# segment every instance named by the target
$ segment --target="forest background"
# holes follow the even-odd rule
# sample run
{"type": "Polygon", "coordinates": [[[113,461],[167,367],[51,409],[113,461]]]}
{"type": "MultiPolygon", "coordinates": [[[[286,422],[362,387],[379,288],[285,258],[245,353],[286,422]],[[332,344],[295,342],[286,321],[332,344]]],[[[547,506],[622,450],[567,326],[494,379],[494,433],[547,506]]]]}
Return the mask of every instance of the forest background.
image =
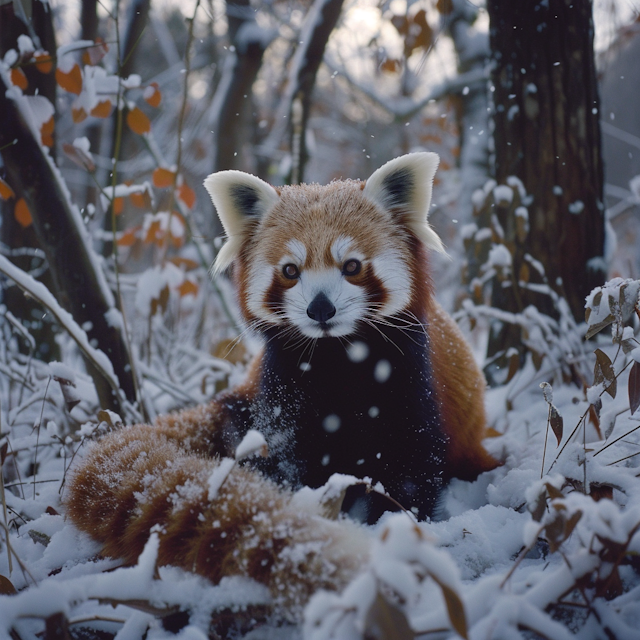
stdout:
{"type": "MultiPolygon", "coordinates": [[[[329,611],[342,607],[356,637],[411,637],[434,633],[482,637],[500,621],[515,633],[532,629],[544,638],[568,633],[631,637],[640,620],[630,612],[640,602],[637,467],[640,390],[639,312],[640,155],[638,10],[632,3],[552,0],[526,3],[492,0],[476,5],[462,0],[367,2],[327,0],[256,3],[201,1],[180,4],[147,0],[74,2],[0,1],[0,287],[0,462],[3,471],[0,591],[8,613],[0,627],[13,637],[164,637],[163,621],[177,609],[201,612],[189,620],[192,633],[249,635],[282,624],[256,615],[262,595],[229,620],[228,611],[241,601],[233,585],[198,604],[169,589],[150,599],[147,578],[133,581],[132,594],[102,593],[101,571],[117,566],[90,562],[97,551],[64,523],[61,501],[68,467],[87,441],[122,422],[149,421],[161,413],[206,401],[212,394],[241,379],[255,344],[242,330],[227,280],[208,277],[221,232],[201,182],[208,173],[224,169],[246,170],[274,184],[366,177],[391,157],[427,148],[441,155],[430,219],[452,256],[432,263],[439,298],[468,333],[489,382],[490,446],[506,465],[476,483],[453,483],[448,503],[449,525],[432,529],[462,578],[439,596],[442,620],[426,606],[428,569],[410,597],[400,598],[372,564],[380,595],[353,608],[325,601],[329,611]],[[588,565],[541,600],[530,585],[541,587],[548,562],[560,572],[585,555],[588,565]],[[45,607],[38,594],[53,579],[62,597],[45,607]],[[80,599],[71,587],[83,575],[97,579],[80,599]],[[495,513],[498,508],[506,526],[497,537],[488,526],[495,513]],[[501,610],[516,597],[520,611],[505,622],[501,610]],[[494,594],[491,606],[478,606],[479,585],[494,594]],[[397,616],[390,632],[371,611],[397,616]],[[492,544],[469,550],[471,536],[492,544]]],[[[324,626],[289,625],[289,633],[315,637],[345,637],[330,617],[324,626]]],[[[171,575],[182,586],[190,577],[171,575]]]]}

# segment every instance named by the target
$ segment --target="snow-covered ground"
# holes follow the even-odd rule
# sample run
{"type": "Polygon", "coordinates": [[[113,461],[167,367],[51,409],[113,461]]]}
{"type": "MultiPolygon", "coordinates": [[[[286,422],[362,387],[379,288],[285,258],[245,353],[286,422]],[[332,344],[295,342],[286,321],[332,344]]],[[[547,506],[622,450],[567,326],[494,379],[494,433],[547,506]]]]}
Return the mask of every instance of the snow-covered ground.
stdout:
{"type": "MultiPolygon", "coordinates": [[[[427,637],[448,637],[466,631],[470,638],[530,637],[521,630],[532,629],[541,637],[636,638],[640,624],[640,579],[636,557],[640,550],[640,483],[638,477],[640,414],[629,412],[629,393],[638,402],[638,320],[620,335],[608,318],[608,300],[620,300],[621,279],[591,298],[593,327],[609,323],[585,349],[591,368],[597,360],[591,353],[597,347],[612,359],[618,392],[611,398],[611,375],[606,366],[598,384],[584,389],[563,380],[560,372],[526,365],[507,385],[488,390],[486,400],[492,431],[485,446],[505,464],[472,482],[452,481],[446,493],[442,520],[417,525],[405,514],[390,515],[364,533],[371,542],[370,561],[343,594],[318,593],[307,607],[303,619],[293,625],[258,615],[268,609],[270,595],[264,587],[245,578],[231,577],[214,586],[201,577],[168,566],[155,570],[158,536],[153,533],[136,567],[122,567],[117,559],[101,558],[99,546],[64,519],[65,474],[75,455],[82,455],[83,442],[103,429],[92,416],[97,403],[89,377],[64,365],[48,365],[16,356],[9,344],[2,346],[2,445],[5,489],[0,524],[9,528],[9,546],[3,532],[0,554],[0,592],[8,594],[13,584],[17,595],[0,595],[0,637],[35,638],[52,614],[64,613],[72,630],[91,629],[94,638],[101,631],[121,639],[173,637],[162,625],[161,617],[186,609],[179,635],[184,638],[206,637],[212,617],[228,637],[362,638],[364,631],[384,633],[385,625],[427,637]],[[72,378],[79,403],[68,412],[59,381],[72,378]],[[552,408],[562,419],[559,441],[550,427],[552,408]],[[598,407],[602,438],[594,427],[596,411],[598,407]],[[610,328],[623,339],[612,344],[610,328]]],[[[638,295],[638,282],[627,281],[628,300],[638,295]]],[[[244,365],[227,365],[238,379],[244,365]]],[[[106,422],[116,418],[101,413],[106,422]]]]}

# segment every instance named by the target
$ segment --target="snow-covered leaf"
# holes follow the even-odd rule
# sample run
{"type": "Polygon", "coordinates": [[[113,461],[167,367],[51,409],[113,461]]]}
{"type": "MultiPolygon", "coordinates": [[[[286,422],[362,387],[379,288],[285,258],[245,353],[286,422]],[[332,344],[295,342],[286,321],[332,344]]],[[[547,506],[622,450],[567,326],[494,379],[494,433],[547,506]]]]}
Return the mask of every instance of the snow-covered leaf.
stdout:
{"type": "Polygon", "coordinates": [[[111,114],[113,105],[110,100],[106,99],[99,102],[90,110],[90,115],[97,118],[108,118],[111,114]]]}
{"type": "Polygon", "coordinates": [[[161,102],[162,96],[158,83],[153,82],[144,89],[143,96],[144,100],[151,106],[155,108],[159,106],[161,102]]]}
{"type": "Polygon", "coordinates": [[[82,56],[83,64],[93,66],[97,65],[109,51],[109,45],[100,38],[97,38],[94,45],[89,47],[84,51],[82,56]]]}
{"type": "Polygon", "coordinates": [[[34,56],[35,66],[38,71],[44,74],[47,74],[51,72],[53,68],[53,58],[49,53],[45,52],[41,52],[34,56]]]}
{"type": "Polygon", "coordinates": [[[74,64],[68,72],[63,71],[59,66],[56,70],[55,76],[58,84],[61,88],[76,95],[81,95],[83,84],[82,73],[78,64],[74,64]]]}
{"type": "Polygon", "coordinates": [[[163,167],[159,167],[154,170],[152,180],[153,178],[153,184],[158,188],[164,188],[169,187],[173,185],[175,180],[175,172],[163,167]]]}

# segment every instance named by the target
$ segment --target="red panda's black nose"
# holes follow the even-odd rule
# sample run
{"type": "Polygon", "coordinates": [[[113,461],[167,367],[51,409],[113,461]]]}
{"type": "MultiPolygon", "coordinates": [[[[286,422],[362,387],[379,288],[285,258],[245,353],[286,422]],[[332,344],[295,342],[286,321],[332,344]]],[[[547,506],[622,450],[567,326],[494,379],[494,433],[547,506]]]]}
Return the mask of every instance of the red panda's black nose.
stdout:
{"type": "Polygon", "coordinates": [[[321,292],[322,293],[317,294],[307,308],[307,314],[311,319],[321,323],[325,323],[335,315],[336,311],[335,307],[325,294],[321,292]]]}

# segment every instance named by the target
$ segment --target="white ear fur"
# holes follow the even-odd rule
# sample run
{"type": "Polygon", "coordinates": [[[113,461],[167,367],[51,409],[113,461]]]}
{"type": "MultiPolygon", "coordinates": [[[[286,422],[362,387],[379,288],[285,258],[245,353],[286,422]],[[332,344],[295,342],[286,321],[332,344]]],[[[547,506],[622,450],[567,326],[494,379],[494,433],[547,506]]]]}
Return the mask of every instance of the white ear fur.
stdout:
{"type": "Polygon", "coordinates": [[[431,152],[418,152],[401,156],[388,162],[374,172],[366,182],[363,194],[388,211],[400,206],[404,213],[408,215],[409,227],[428,248],[441,252],[445,251],[442,242],[427,221],[431,200],[433,179],[439,163],[439,155],[431,152]]]}
{"type": "Polygon", "coordinates": [[[256,220],[261,218],[278,202],[279,196],[273,187],[255,176],[236,170],[216,172],[208,176],[204,181],[204,185],[210,195],[226,234],[227,240],[219,252],[212,269],[214,275],[228,267],[238,254],[244,239],[247,222],[252,219],[256,220]]]}

